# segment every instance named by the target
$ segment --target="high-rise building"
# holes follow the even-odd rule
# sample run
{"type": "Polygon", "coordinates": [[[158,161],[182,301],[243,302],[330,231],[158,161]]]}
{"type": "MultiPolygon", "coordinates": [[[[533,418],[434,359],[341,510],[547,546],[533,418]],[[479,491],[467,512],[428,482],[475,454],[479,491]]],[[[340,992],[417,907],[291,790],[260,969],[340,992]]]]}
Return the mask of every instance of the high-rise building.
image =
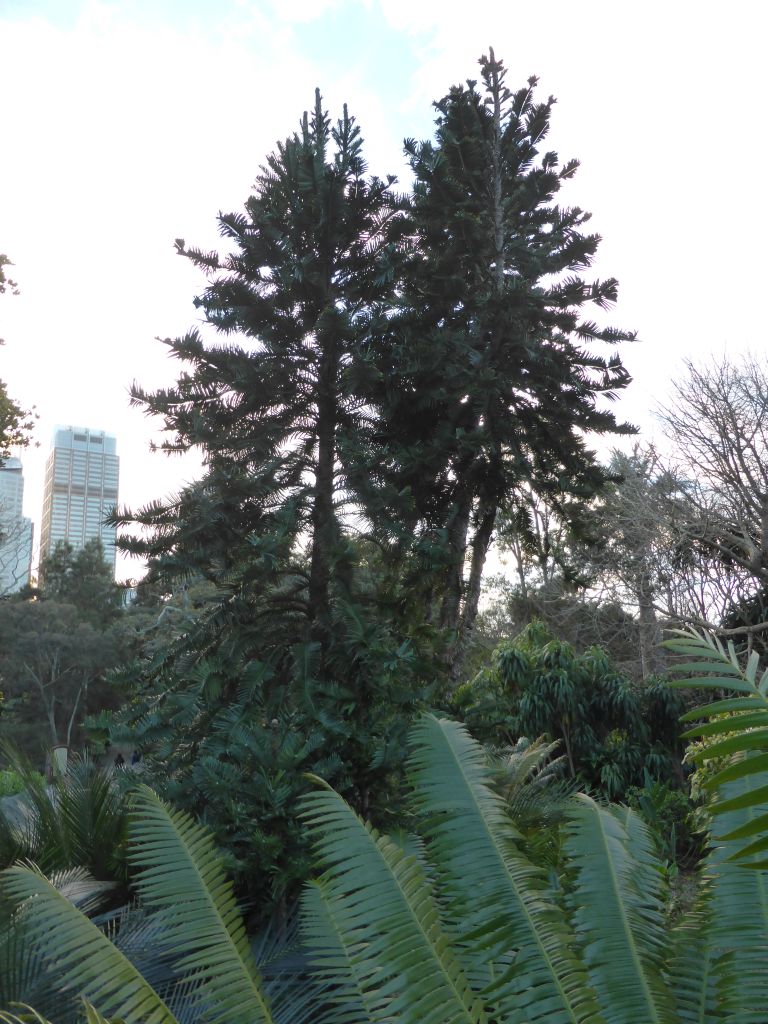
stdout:
{"type": "Polygon", "coordinates": [[[18,592],[30,582],[33,538],[33,520],[23,517],[23,494],[24,484],[21,460],[9,457],[0,466],[0,596],[18,592]]]}
{"type": "Polygon", "coordinates": [[[56,429],[46,466],[40,558],[51,553],[58,542],[65,541],[77,550],[93,539],[101,539],[106,561],[114,567],[116,530],[103,524],[104,517],[116,506],[118,498],[119,461],[116,451],[116,438],[102,431],[70,427],[56,429]]]}

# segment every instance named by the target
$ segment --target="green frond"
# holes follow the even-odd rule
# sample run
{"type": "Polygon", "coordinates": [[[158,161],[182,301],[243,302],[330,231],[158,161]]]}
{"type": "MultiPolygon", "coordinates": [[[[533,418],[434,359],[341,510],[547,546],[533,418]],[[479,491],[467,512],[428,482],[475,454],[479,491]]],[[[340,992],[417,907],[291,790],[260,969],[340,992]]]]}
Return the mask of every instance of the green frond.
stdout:
{"type": "MultiPolygon", "coordinates": [[[[20,1015],[0,1010],[0,1024],[50,1024],[50,1022],[31,1006],[18,1006],[23,1011],[20,1015]]],[[[122,1024],[118,1020],[111,1021],[104,1017],[91,1004],[86,1002],[84,1006],[86,1024],[122,1024]]]]}
{"type": "Polygon", "coordinates": [[[178,968],[199,983],[208,1021],[229,1024],[236,1017],[255,1023],[272,1024],[272,1016],[258,971],[251,954],[243,922],[235,900],[232,884],[227,878],[210,833],[184,812],[172,811],[150,788],[142,787],[138,792],[130,827],[130,860],[138,872],[136,886],[145,907],[162,909],[167,944],[178,954],[178,968]]]}
{"type": "MultiPolygon", "coordinates": [[[[708,937],[712,953],[718,960],[716,966],[722,993],[722,1003],[727,1012],[725,1019],[733,1024],[763,1024],[768,1017],[768,997],[765,980],[765,966],[768,959],[768,870],[746,870],[733,856],[740,851],[740,840],[714,839],[704,867],[711,891],[711,921],[708,937]]],[[[768,811],[765,794],[768,783],[768,770],[742,776],[723,785],[713,808],[721,811],[716,820],[719,830],[727,834],[737,834],[754,822],[762,820],[768,811]]]]}
{"type": "Polygon", "coordinates": [[[68,985],[108,1014],[122,1017],[127,1024],[175,1024],[175,1018],[166,1005],[145,981],[133,965],[109,940],[94,923],[78,909],[37,870],[19,865],[6,869],[0,876],[3,890],[11,900],[20,904],[31,901],[25,924],[28,940],[36,946],[45,960],[66,976],[68,985]]]}
{"type": "Polygon", "coordinates": [[[675,1020],[670,997],[662,979],[662,969],[668,949],[661,893],[661,867],[653,851],[652,840],[634,812],[624,808],[608,809],[600,807],[588,797],[579,794],[574,800],[568,814],[566,848],[575,876],[573,899],[573,920],[591,982],[597,994],[605,1024],[673,1024],[675,1020]]]}
{"type": "Polygon", "coordinates": [[[4,1010],[0,1010],[0,1024],[51,1024],[46,1019],[33,1008],[29,1006],[19,1005],[19,1009],[23,1012],[19,1015],[4,1010]]]}
{"type": "Polygon", "coordinates": [[[706,888],[700,890],[698,902],[674,929],[672,935],[673,950],[666,973],[670,989],[674,995],[676,1012],[681,1024],[720,1024],[723,1018],[720,1009],[722,1001],[722,973],[719,954],[713,949],[711,938],[712,917],[710,891],[706,888]]]}
{"type": "MultiPolygon", "coordinates": [[[[28,901],[20,906],[11,906],[7,900],[0,910],[0,1006],[6,1007],[18,1003],[33,1003],[42,1013],[49,1012],[53,1006],[60,1012],[71,1002],[66,995],[59,994],[55,999],[51,998],[53,988],[58,988],[61,981],[60,974],[44,961],[41,952],[29,938],[27,921],[35,912],[34,901],[28,901]]],[[[113,884],[98,881],[82,868],[54,873],[49,879],[54,888],[86,915],[92,915],[114,891],[113,884]]]]}
{"type": "Polygon", "coordinates": [[[745,696],[715,701],[685,715],[687,721],[706,718],[707,722],[695,726],[685,734],[687,738],[700,737],[701,743],[696,756],[698,761],[728,757],[729,763],[705,783],[707,789],[721,792],[723,799],[712,806],[713,813],[718,819],[719,839],[726,840],[730,857],[743,860],[752,867],[762,864],[755,856],[768,850],[768,813],[756,814],[755,809],[766,801],[768,788],[768,670],[758,678],[759,659],[753,651],[742,666],[731,642],[725,647],[718,638],[690,630],[676,631],[676,638],[664,644],[674,652],[697,658],[695,662],[674,666],[675,672],[698,672],[693,678],[675,681],[678,687],[698,688],[712,684],[715,688],[735,690],[745,696]],[[730,829],[725,820],[731,812],[750,811],[754,812],[739,816],[739,823],[730,829]],[[761,776],[763,784],[757,787],[753,780],[761,776]],[[730,785],[739,781],[744,783],[729,790],[730,785]],[[741,840],[758,837],[745,845],[741,840]],[[724,797],[726,788],[733,795],[724,797]]]}
{"type": "Polygon", "coordinates": [[[437,865],[448,917],[457,933],[461,933],[459,954],[470,977],[483,985],[487,1001],[505,1021],[576,1022],[589,1019],[597,1008],[585,972],[571,952],[573,938],[561,910],[546,896],[546,878],[515,847],[517,835],[501,799],[491,788],[491,777],[484,750],[459,723],[424,715],[412,730],[414,750],[409,762],[409,775],[414,787],[413,804],[424,820],[423,834],[427,840],[429,856],[437,865]]]}
{"type": "Polygon", "coordinates": [[[305,795],[301,812],[326,872],[321,878],[333,924],[346,947],[359,990],[372,1007],[374,1020],[396,1020],[405,1024],[485,1024],[487,1017],[479,997],[473,993],[440,922],[438,905],[418,859],[359,819],[339,795],[327,788],[305,795]]]}
{"type": "Polygon", "coordinates": [[[311,881],[305,886],[301,899],[302,936],[313,966],[313,974],[329,984],[328,1000],[333,1006],[324,1019],[324,1024],[361,1024],[374,1018],[373,1006],[358,983],[352,963],[351,950],[347,944],[346,937],[337,925],[327,882],[321,881],[311,881]]]}
{"type": "Polygon", "coordinates": [[[96,1008],[89,1003],[85,1003],[85,1008],[86,1024],[120,1024],[120,1022],[116,1021],[111,1022],[106,1018],[102,1016],[96,1008]]]}

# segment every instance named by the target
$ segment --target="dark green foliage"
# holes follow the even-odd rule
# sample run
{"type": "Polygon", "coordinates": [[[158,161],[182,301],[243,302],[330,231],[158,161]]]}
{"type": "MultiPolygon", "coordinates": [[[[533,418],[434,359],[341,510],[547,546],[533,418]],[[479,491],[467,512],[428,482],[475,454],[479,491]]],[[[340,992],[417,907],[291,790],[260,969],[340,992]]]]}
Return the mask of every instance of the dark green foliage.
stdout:
{"type": "MultiPolygon", "coordinates": [[[[184,368],[175,386],[151,395],[134,385],[133,402],[165,420],[168,451],[202,450],[206,474],[173,500],[115,516],[115,523],[135,532],[123,539],[125,549],[150,558],[149,584],[168,592],[201,578],[216,587],[210,604],[165,644],[148,645],[121,678],[131,705],[113,733],[137,738],[152,777],[173,799],[210,822],[257,905],[283,900],[306,870],[306,845],[293,811],[309,770],[330,781],[356,809],[387,827],[397,820],[405,735],[411,716],[438,695],[447,667],[462,660],[456,641],[462,590],[456,575],[472,534],[477,558],[467,593],[477,585],[497,509],[519,482],[535,480],[560,503],[590,495],[605,478],[583,435],[624,429],[597,403],[629,382],[618,356],[606,360],[586,350],[594,342],[613,344],[632,336],[588,321],[582,309],[612,304],[617,284],[583,281],[599,239],[581,232],[588,215],[555,206],[556,193],[576,168],[540,151],[552,106],[534,102],[531,84],[513,97],[503,85],[504,69],[493,58],[483,62],[484,90],[460,87],[440,103],[436,142],[406,145],[416,179],[412,196],[395,195],[392,180],[367,175],[358,126],[346,111],[333,127],[318,96],[300,128],[267,159],[243,212],[219,218],[228,254],[202,252],[177,241],[178,252],[207,274],[208,285],[196,301],[206,327],[166,343],[184,368]]],[[[475,598],[469,596],[464,631],[470,629],[475,598]]]]}
{"type": "Polygon", "coordinates": [[[95,624],[73,605],[49,601],[0,601],[0,676],[5,699],[0,729],[5,739],[11,739],[36,761],[41,760],[43,750],[56,745],[70,745],[81,741],[80,725],[86,715],[104,708],[117,707],[118,696],[106,680],[106,673],[128,657],[136,638],[131,632],[122,630],[120,619],[109,627],[95,624]]]}
{"type": "Polygon", "coordinates": [[[30,435],[34,425],[34,414],[24,410],[8,394],[6,384],[0,380],[0,462],[8,457],[12,448],[27,446],[30,442],[30,435]]]}
{"type": "Polygon", "coordinates": [[[232,248],[227,257],[178,246],[179,252],[209,274],[209,285],[196,304],[223,343],[211,344],[197,331],[167,344],[187,368],[173,389],[149,395],[135,386],[133,399],[150,413],[163,416],[170,432],[169,449],[203,448],[206,476],[170,502],[116,518],[117,523],[147,527],[145,535],[124,541],[126,549],[151,557],[149,583],[169,591],[203,578],[215,588],[210,602],[196,616],[176,617],[181,629],[164,644],[151,642],[120,678],[132,703],[113,735],[127,729],[144,751],[147,772],[176,802],[209,820],[259,914],[284,899],[307,872],[306,843],[294,810],[308,770],[329,779],[362,811],[387,822],[398,813],[397,789],[408,721],[428,695],[423,680],[433,677],[424,610],[415,608],[390,566],[391,545],[375,479],[366,471],[378,428],[372,398],[377,372],[372,358],[385,342],[396,293],[403,203],[387,181],[367,176],[358,126],[347,113],[332,127],[317,95],[313,115],[267,159],[244,212],[221,217],[221,232],[232,248]],[[356,539],[353,531],[375,521],[376,540],[356,539]]]}
{"type": "Polygon", "coordinates": [[[699,810],[685,790],[661,780],[653,780],[648,776],[643,786],[629,786],[624,795],[626,802],[637,811],[651,831],[661,857],[668,863],[690,868],[700,861],[703,850],[704,838],[699,810]]]}
{"type": "Polygon", "coordinates": [[[439,573],[440,622],[451,631],[458,630],[457,659],[475,617],[482,567],[499,511],[516,507],[518,489],[530,485],[564,512],[594,493],[607,478],[584,440],[585,433],[616,433],[631,430],[598,404],[601,395],[611,400],[630,380],[618,356],[597,356],[592,346],[630,340],[632,333],[596,325],[587,312],[590,306],[604,310],[616,300],[617,283],[613,279],[591,282],[581,276],[589,267],[601,239],[583,231],[590,214],[556,205],[557,193],[578,169],[576,160],[561,165],[555,152],[544,150],[554,99],[539,103],[534,96],[535,78],[514,94],[505,87],[505,69],[492,55],[481,60],[483,82],[454,87],[437,105],[435,141],[405,143],[416,180],[409,211],[416,243],[404,277],[399,345],[383,369],[387,441],[398,469],[399,493],[412,496],[412,517],[404,520],[406,530],[418,521],[439,573]],[[472,552],[470,576],[464,580],[465,554],[472,552]]]}
{"type": "Polygon", "coordinates": [[[121,590],[114,580],[113,568],[105,561],[101,541],[95,538],[77,550],[67,542],[58,542],[52,552],[41,560],[39,597],[43,600],[50,600],[74,606],[84,619],[98,627],[106,625],[119,614],[121,606],[121,590]]]}
{"type": "Polygon", "coordinates": [[[638,688],[616,670],[604,650],[594,647],[579,655],[570,645],[554,638],[541,623],[532,623],[513,640],[502,643],[495,652],[491,667],[457,690],[452,705],[478,737],[493,744],[517,736],[546,736],[561,743],[570,776],[610,799],[622,799],[628,786],[642,785],[646,773],[651,779],[682,777],[676,724],[684,709],[683,701],[660,679],[638,688]]]}
{"type": "Polygon", "coordinates": [[[198,572],[220,582],[245,573],[244,588],[273,589],[275,616],[292,609],[321,642],[327,635],[332,583],[344,582],[344,566],[349,557],[342,527],[344,513],[367,503],[359,464],[373,427],[370,417],[371,354],[384,331],[393,296],[399,202],[388,181],[367,177],[359,129],[347,112],[333,128],[317,95],[312,118],[305,115],[300,132],[279,145],[259,176],[245,212],[220,217],[221,232],[234,248],[226,258],[177,245],[180,253],[210,275],[210,285],[196,303],[217,333],[236,339],[216,346],[206,345],[198,331],[166,344],[189,368],[171,390],[149,394],[134,386],[133,399],[150,413],[163,416],[172,435],[165,447],[177,451],[200,445],[206,454],[207,476],[168,506],[157,505],[117,520],[150,527],[150,539],[125,542],[128,548],[157,558],[156,569],[167,576],[198,572]],[[298,556],[308,538],[307,560],[298,556]]]}
{"type": "MultiPolygon", "coordinates": [[[[736,604],[722,620],[721,627],[726,630],[755,627],[768,621],[768,588],[761,586],[749,597],[736,604]]],[[[750,649],[758,651],[764,660],[768,654],[768,632],[764,629],[758,629],[750,634],[746,632],[743,639],[737,636],[736,641],[739,646],[745,646],[747,637],[750,649]]]]}
{"type": "Polygon", "coordinates": [[[211,641],[211,623],[204,615],[170,647],[161,646],[152,661],[136,663],[121,674],[122,683],[135,697],[111,729],[113,739],[135,742],[144,751],[144,776],[178,805],[195,813],[211,826],[242,891],[247,893],[258,917],[285,903],[309,871],[307,836],[296,816],[297,798],[308,789],[307,772],[328,779],[376,820],[391,825],[399,820],[407,727],[413,713],[427,704],[431,688],[418,683],[425,669],[418,652],[419,637],[404,641],[350,607],[339,605],[333,617],[333,642],[327,646],[323,671],[318,643],[293,644],[281,633],[265,637],[251,604],[242,599],[228,604],[227,633],[211,641]]]}
{"type": "Polygon", "coordinates": [[[582,654],[591,647],[601,647],[620,671],[634,681],[641,679],[638,621],[618,600],[593,600],[577,587],[570,585],[558,574],[541,583],[526,583],[525,587],[506,577],[497,576],[489,580],[491,598],[478,616],[469,655],[465,664],[466,677],[470,678],[489,661],[495,648],[506,638],[516,635],[532,622],[539,621],[555,636],[571,645],[578,654],[582,654]]]}
{"type": "MultiPolygon", "coordinates": [[[[361,1024],[394,1020],[407,1024],[617,1024],[762,1023],[764,1019],[764,962],[768,920],[764,872],[744,872],[728,860],[728,843],[711,850],[695,905],[672,927],[669,922],[667,877],[648,830],[632,809],[599,805],[583,794],[571,799],[565,813],[564,867],[556,881],[521,852],[519,834],[494,786],[482,749],[459,724],[425,715],[414,729],[409,763],[410,805],[418,835],[390,837],[378,832],[324,785],[304,798],[301,809],[323,873],[307,886],[302,904],[303,949],[271,966],[262,943],[250,950],[240,915],[209,834],[185,814],[173,811],[145,788],[139,792],[131,830],[131,854],[146,915],[145,940],[155,944],[153,960],[140,954],[136,943],[126,942],[127,922],[106,935],[35,869],[20,865],[2,873],[2,887],[23,925],[21,952],[31,969],[62,987],[62,1010],[76,993],[130,1024],[217,1021],[262,1021],[266,1024],[361,1024]],[[164,959],[173,970],[157,970],[164,959]]],[[[744,777],[728,783],[722,794],[731,831],[749,821],[744,777]]],[[[759,792],[765,791],[765,772],[753,776],[759,792]]]]}
{"type": "MultiPolygon", "coordinates": [[[[25,786],[25,778],[23,774],[12,768],[0,769],[0,798],[11,796],[15,796],[23,790],[25,786]]],[[[42,781],[42,775],[35,773],[36,778],[42,781]]]]}
{"type": "Polygon", "coordinates": [[[96,879],[127,884],[127,870],[124,845],[127,835],[127,801],[110,769],[101,768],[88,759],[70,758],[65,774],[55,774],[50,784],[23,759],[11,751],[6,751],[23,788],[13,803],[0,810],[0,864],[5,867],[18,860],[33,861],[48,874],[68,869],[86,868],[96,879]]]}
{"type": "Polygon", "coordinates": [[[488,753],[494,789],[504,800],[507,812],[520,832],[520,849],[536,864],[557,868],[562,866],[561,831],[567,798],[572,795],[576,784],[565,776],[563,755],[556,756],[560,743],[522,738],[512,746],[488,753]]]}

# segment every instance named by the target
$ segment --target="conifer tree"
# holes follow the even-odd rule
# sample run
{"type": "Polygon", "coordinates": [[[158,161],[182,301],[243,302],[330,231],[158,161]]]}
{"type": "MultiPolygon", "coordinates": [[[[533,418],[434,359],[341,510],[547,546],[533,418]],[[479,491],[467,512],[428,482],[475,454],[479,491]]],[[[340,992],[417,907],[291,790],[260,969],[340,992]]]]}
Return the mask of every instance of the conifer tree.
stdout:
{"type": "Polygon", "coordinates": [[[209,286],[196,303],[213,329],[234,341],[212,346],[197,330],[168,343],[172,353],[190,368],[170,390],[149,394],[135,386],[132,397],[150,413],[162,415],[174,437],[164,446],[171,451],[201,446],[207,463],[206,477],[170,504],[157,504],[115,520],[121,525],[138,524],[150,528],[150,536],[126,542],[128,549],[161,559],[162,568],[226,578],[250,546],[250,572],[261,572],[261,587],[287,585],[280,593],[286,604],[303,614],[312,637],[323,645],[329,621],[332,582],[343,577],[347,555],[341,520],[361,503],[351,481],[362,477],[354,465],[371,429],[368,379],[372,371],[369,352],[386,321],[394,286],[395,225],[401,205],[391,188],[393,181],[366,177],[360,130],[348,113],[332,128],[317,92],[313,116],[304,115],[300,132],[279,145],[259,176],[244,213],[220,216],[221,233],[235,248],[226,258],[177,244],[178,251],[211,276],[209,286]]]}
{"type": "Polygon", "coordinates": [[[134,402],[166,420],[168,452],[198,447],[205,455],[205,475],[173,499],[115,517],[114,522],[132,531],[122,547],[150,558],[150,575],[170,586],[201,577],[215,584],[217,597],[166,645],[151,647],[119,679],[134,699],[111,731],[113,740],[128,736],[143,749],[145,770],[180,805],[207,816],[239,867],[238,877],[258,905],[282,900],[308,866],[305,834],[294,813],[310,772],[332,781],[358,808],[379,820],[398,808],[389,800],[404,762],[409,717],[426,702],[416,644],[395,618],[396,602],[378,586],[376,556],[357,535],[367,520],[380,516],[376,482],[365,471],[380,432],[374,400],[377,372],[373,356],[386,341],[398,279],[404,202],[393,191],[394,180],[367,176],[359,129],[348,113],[332,128],[317,93],[314,114],[268,158],[243,213],[220,216],[221,233],[233,250],[226,257],[177,244],[178,251],[211,276],[196,304],[219,339],[197,330],[166,344],[186,366],[173,388],[152,394],[133,386],[134,402]]]}
{"type": "MultiPolygon", "coordinates": [[[[220,340],[196,331],[167,344],[187,368],[172,389],[149,394],[134,386],[134,401],[167,422],[169,450],[202,449],[207,473],[174,500],[116,517],[117,525],[146,528],[122,546],[149,557],[159,578],[202,576],[216,584],[220,596],[179,639],[126,674],[139,694],[127,716],[141,743],[157,751],[158,778],[169,779],[175,801],[218,820],[220,840],[236,845],[245,821],[257,817],[265,823],[258,877],[282,893],[299,874],[304,837],[292,811],[308,770],[329,779],[363,814],[394,815],[409,716],[434,696],[430,687],[447,663],[461,663],[462,638],[472,627],[486,550],[500,509],[514,503],[515,488],[526,481],[559,507],[592,494],[604,478],[582,435],[622,429],[596,402],[629,381],[620,361],[591,354],[587,345],[631,337],[584,319],[582,306],[613,302],[616,281],[588,284],[577,275],[589,265],[599,239],[579,231],[588,215],[554,205],[554,195],[576,169],[537,149],[547,131],[552,102],[536,104],[530,86],[513,96],[505,89],[503,67],[492,58],[483,64],[484,91],[460,86],[440,102],[436,141],[407,146],[416,180],[412,197],[396,196],[393,180],[366,176],[359,130],[347,112],[333,129],[317,95],[314,113],[267,161],[243,213],[220,216],[221,232],[233,250],[226,257],[178,245],[178,251],[211,276],[196,304],[220,340]],[[435,663],[440,648],[429,618],[455,641],[451,656],[435,663]],[[473,557],[468,581],[462,577],[467,551],[473,557]]],[[[242,871],[254,879],[252,859],[242,871]]]]}
{"type": "Polygon", "coordinates": [[[605,310],[616,299],[617,281],[587,281],[582,275],[591,263],[601,239],[582,230],[590,215],[578,208],[559,207],[554,198],[579,167],[575,159],[561,165],[555,152],[544,150],[554,99],[534,100],[535,77],[514,94],[506,88],[504,66],[491,53],[481,60],[483,82],[454,87],[438,104],[435,141],[405,143],[415,177],[410,213],[414,243],[403,286],[398,351],[389,358],[385,406],[388,442],[402,491],[412,497],[411,531],[418,522],[424,538],[432,538],[433,560],[439,566],[439,622],[454,638],[454,671],[476,616],[483,566],[500,508],[514,509],[516,489],[528,483],[562,511],[594,493],[606,479],[584,435],[628,432],[597,399],[612,399],[630,380],[617,354],[607,358],[591,349],[592,344],[632,340],[632,333],[596,324],[587,312],[590,306],[605,310]]]}

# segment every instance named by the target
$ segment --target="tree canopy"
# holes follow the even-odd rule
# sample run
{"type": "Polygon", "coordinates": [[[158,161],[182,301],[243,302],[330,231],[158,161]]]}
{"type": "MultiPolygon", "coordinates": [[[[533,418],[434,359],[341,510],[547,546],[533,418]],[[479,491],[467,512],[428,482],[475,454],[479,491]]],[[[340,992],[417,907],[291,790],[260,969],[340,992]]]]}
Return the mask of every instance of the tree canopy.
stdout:
{"type": "Polygon", "coordinates": [[[179,802],[188,808],[205,808],[212,792],[231,795],[215,811],[226,839],[237,844],[244,814],[256,807],[265,826],[260,869],[275,893],[290,885],[279,850],[302,846],[301,832],[290,813],[310,769],[328,779],[363,813],[396,821],[408,720],[459,675],[476,610],[485,555],[501,508],[515,507],[522,489],[541,491],[565,515],[599,489],[607,477],[587,441],[588,434],[626,432],[606,404],[630,381],[618,355],[596,352],[634,336],[591,319],[615,301],[617,282],[585,278],[600,239],[584,230],[589,214],[557,205],[557,193],[578,167],[544,148],[554,101],[535,100],[535,79],[513,94],[493,53],[482,61],[482,82],[454,88],[438,103],[435,139],[406,143],[414,188],[401,195],[393,178],[368,172],[360,128],[347,109],[332,123],[317,92],[313,109],[267,159],[243,210],[218,219],[228,253],[204,252],[177,240],[177,251],[207,275],[207,285],[195,302],[205,324],[166,344],[184,368],[174,386],[151,394],[134,384],[132,401],[167,424],[167,452],[199,447],[205,459],[205,476],[171,500],[116,515],[124,549],[150,558],[149,580],[169,590],[204,578],[217,594],[188,629],[127,669],[122,680],[136,698],[123,719],[179,802]]]}

